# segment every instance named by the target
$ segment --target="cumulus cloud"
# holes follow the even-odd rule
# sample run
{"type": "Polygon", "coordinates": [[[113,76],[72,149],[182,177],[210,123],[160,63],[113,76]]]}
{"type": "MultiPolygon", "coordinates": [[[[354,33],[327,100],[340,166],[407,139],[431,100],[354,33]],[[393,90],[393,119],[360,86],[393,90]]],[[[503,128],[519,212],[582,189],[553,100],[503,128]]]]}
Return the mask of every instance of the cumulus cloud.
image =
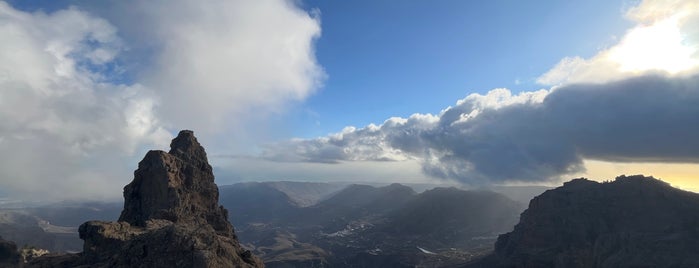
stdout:
{"type": "Polygon", "coordinates": [[[113,63],[115,57],[123,47],[114,27],[106,21],[74,8],[59,11],[52,14],[19,12],[4,2],[0,2],[0,35],[4,37],[0,45],[0,125],[0,150],[2,157],[0,164],[0,183],[5,191],[21,194],[29,192],[40,193],[43,197],[90,195],[94,197],[104,194],[105,189],[118,189],[112,182],[115,175],[129,176],[128,170],[119,173],[104,163],[119,162],[123,156],[132,154],[140,144],[152,143],[170,135],[158,126],[158,121],[153,114],[154,101],[147,92],[136,85],[130,86],[106,84],[101,73],[94,71],[113,63]],[[97,155],[104,160],[91,161],[97,155]]]}
{"type": "Polygon", "coordinates": [[[601,83],[654,73],[673,76],[693,74],[699,69],[699,24],[699,2],[691,0],[646,0],[627,11],[626,17],[638,25],[626,32],[617,44],[601,51],[593,57],[586,59],[577,56],[564,58],[553,68],[537,79],[539,83],[547,85],[555,85],[575,83],[601,83]]]}
{"type": "Polygon", "coordinates": [[[28,194],[46,199],[119,197],[122,186],[131,179],[131,172],[145,149],[157,148],[166,149],[173,132],[183,128],[195,129],[198,134],[226,136],[241,123],[251,110],[261,113],[281,111],[288,101],[301,100],[316,90],[323,78],[323,72],[314,59],[313,42],[320,34],[319,19],[295,6],[292,1],[211,1],[204,5],[197,1],[181,0],[177,1],[129,1],[77,2],[80,6],[67,8],[50,13],[20,11],[0,1],[0,96],[0,186],[5,193],[21,196],[28,194]]]}
{"type": "MultiPolygon", "coordinates": [[[[323,82],[324,72],[315,59],[314,43],[321,33],[319,17],[297,8],[292,1],[281,0],[267,1],[220,0],[208,1],[204,4],[194,0],[159,1],[117,0],[104,3],[93,3],[91,9],[111,19],[123,32],[123,37],[131,48],[130,53],[139,57],[146,53],[150,59],[139,66],[141,73],[136,75],[139,82],[156,91],[162,103],[157,115],[171,126],[178,128],[186,127],[198,130],[198,135],[221,134],[231,136],[224,131],[240,126],[246,117],[281,112],[289,101],[302,100],[315,91],[323,82]]],[[[135,62],[139,59],[130,58],[135,62]]]]}
{"type": "Polygon", "coordinates": [[[287,142],[283,142],[269,146],[263,155],[263,158],[274,161],[285,162],[304,162],[337,163],[344,160],[357,161],[363,161],[367,160],[376,161],[384,161],[407,160],[407,156],[387,143],[385,129],[398,124],[405,124],[408,120],[400,118],[393,118],[386,121],[385,127],[380,127],[373,124],[361,129],[350,127],[345,128],[342,132],[325,137],[310,140],[296,139],[287,142]]]}
{"type": "MultiPolygon", "coordinates": [[[[414,115],[407,119],[391,118],[378,127],[373,125],[358,129],[348,129],[332,136],[317,139],[288,141],[284,146],[290,148],[295,157],[268,158],[311,162],[371,160],[390,160],[419,159],[425,174],[435,177],[453,179],[472,184],[557,180],[560,176],[578,173],[584,170],[583,159],[591,159],[630,162],[644,161],[699,162],[699,128],[695,121],[699,113],[699,76],[673,78],[656,75],[638,77],[602,84],[580,84],[565,86],[549,91],[525,92],[515,95],[504,89],[496,89],[485,95],[473,94],[444,110],[438,115],[414,115]]],[[[280,151],[288,153],[290,150],[268,150],[268,155],[280,151]]]]}
{"type": "Polygon", "coordinates": [[[565,58],[538,79],[539,83],[551,85],[551,89],[513,94],[508,89],[495,89],[485,95],[473,94],[445,109],[438,115],[416,114],[408,118],[391,118],[379,126],[371,125],[364,128],[347,128],[338,134],[315,139],[290,141],[270,147],[264,154],[267,160],[342,163],[350,161],[413,160],[420,161],[423,173],[432,177],[453,179],[472,184],[511,182],[554,181],[565,175],[579,174],[585,170],[584,159],[619,162],[656,162],[699,163],[697,119],[699,114],[699,29],[699,7],[696,1],[677,0],[669,1],[645,0],[627,11],[626,16],[637,24],[614,45],[587,59],[576,57],[565,58]]]}

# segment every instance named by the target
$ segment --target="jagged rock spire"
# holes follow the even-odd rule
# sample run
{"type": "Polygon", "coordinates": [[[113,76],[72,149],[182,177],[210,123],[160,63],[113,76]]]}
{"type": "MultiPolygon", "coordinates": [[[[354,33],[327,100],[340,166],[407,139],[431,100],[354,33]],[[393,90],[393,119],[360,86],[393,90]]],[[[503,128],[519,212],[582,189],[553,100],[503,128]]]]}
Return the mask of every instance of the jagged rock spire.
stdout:
{"type": "Polygon", "coordinates": [[[135,172],[133,181],[124,187],[124,208],[118,222],[89,221],[79,227],[79,237],[85,241],[82,253],[44,257],[33,260],[29,267],[200,267],[212,268],[217,267],[264,267],[262,261],[240,245],[227,218],[227,212],[222,206],[218,206],[218,189],[204,149],[198,142],[191,131],[183,129],[171,144],[171,149],[169,153],[157,150],[149,151],[139,164],[135,172]]]}
{"type": "Polygon", "coordinates": [[[149,151],[139,164],[139,168],[134,173],[134,180],[124,187],[125,205],[119,220],[138,226],[145,226],[146,221],[153,219],[163,219],[175,222],[182,221],[211,224],[219,234],[233,237],[233,230],[230,224],[226,221],[227,211],[218,205],[218,189],[214,181],[214,177],[211,166],[208,164],[205,150],[199,143],[190,130],[183,130],[172,140],[170,153],[157,150],[149,151]]]}
{"type": "Polygon", "coordinates": [[[175,139],[173,139],[170,145],[170,149],[169,154],[170,154],[187,161],[194,161],[203,162],[208,165],[208,161],[206,153],[204,149],[197,140],[192,130],[182,130],[175,139]]]}

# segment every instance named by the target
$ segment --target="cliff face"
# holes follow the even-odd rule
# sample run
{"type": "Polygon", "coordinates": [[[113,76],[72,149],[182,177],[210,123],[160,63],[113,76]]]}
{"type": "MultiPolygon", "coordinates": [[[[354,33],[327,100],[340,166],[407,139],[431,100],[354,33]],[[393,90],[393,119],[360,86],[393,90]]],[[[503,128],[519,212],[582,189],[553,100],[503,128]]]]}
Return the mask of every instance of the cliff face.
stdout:
{"type": "Polygon", "coordinates": [[[191,131],[183,131],[171,142],[171,149],[169,153],[161,151],[149,151],[139,164],[139,168],[134,173],[135,177],[133,181],[124,187],[124,195],[125,203],[119,221],[127,222],[134,226],[145,227],[148,220],[161,219],[183,224],[206,225],[211,225],[219,235],[233,237],[233,228],[227,220],[227,211],[218,205],[219,194],[217,186],[214,182],[213,168],[209,165],[204,149],[198,142],[191,131]]]}
{"type": "Polygon", "coordinates": [[[479,263],[480,267],[699,267],[699,199],[699,195],[673,188],[667,184],[651,177],[635,176],[620,176],[614,182],[600,183],[583,179],[573,180],[556,189],[548,191],[533,199],[512,232],[498,236],[494,254],[479,263]]]}
{"type": "Polygon", "coordinates": [[[134,180],[124,187],[124,208],[118,222],[88,221],[79,227],[80,238],[85,241],[83,252],[79,254],[42,257],[31,262],[29,266],[40,267],[241,267],[263,267],[262,261],[240,246],[232,227],[227,218],[227,211],[218,204],[218,189],[204,149],[198,142],[191,131],[184,130],[172,141],[170,152],[156,151],[149,151],[141,162],[134,174],[134,180]]]}

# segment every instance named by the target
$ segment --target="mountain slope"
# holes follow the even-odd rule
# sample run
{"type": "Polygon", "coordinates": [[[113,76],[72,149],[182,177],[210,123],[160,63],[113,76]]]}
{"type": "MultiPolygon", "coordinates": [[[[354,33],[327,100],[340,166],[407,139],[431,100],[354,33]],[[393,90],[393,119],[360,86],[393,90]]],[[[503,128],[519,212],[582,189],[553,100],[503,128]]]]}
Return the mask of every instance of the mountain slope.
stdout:
{"type": "Polygon", "coordinates": [[[346,187],[347,185],[343,183],[329,183],[307,182],[279,181],[272,182],[262,182],[265,184],[286,194],[296,204],[301,207],[306,207],[314,205],[346,187]]]}
{"type": "Polygon", "coordinates": [[[393,214],[390,221],[386,225],[387,230],[397,235],[429,238],[450,246],[463,245],[468,242],[474,237],[493,237],[501,233],[510,231],[518,219],[517,214],[523,209],[522,205],[494,192],[482,191],[465,191],[453,188],[437,188],[425,192],[419,195],[393,214]]]}
{"type": "Polygon", "coordinates": [[[220,203],[229,210],[232,223],[242,226],[249,223],[258,222],[269,223],[279,219],[283,219],[294,213],[298,206],[287,194],[265,183],[250,182],[220,187],[220,203]]]}
{"type": "Polygon", "coordinates": [[[300,211],[296,220],[299,224],[295,226],[299,228],[305,228],[302,226],[315,226],[320,227],[321,232],[329,234],[341,234],[351,229],[362,229],[384,221],[390,212],[397,210],[416,197],[417,194],[409,187],[399,184],[393,184],[381,187],[354,184],[348,186],[334,195],[314,206],[305,208],[300,211]]]}
{"type": "Polygon", "coordinates": [[[471,267],[699,267],[699,255],[696,250],[699,246],[699,195],[673,188],[668,184],[651,177],[635,176],[620,176],[612,182],[602,183],[581,179],[573,180],[556,189],[548,191],[532,200],[528,209],[521,215],[521,219],[512,232],[499,236],[494,254],[471,267]]]}
{"type": "Polygon", "coordinates": [[[376,187],[365,185],[350,185],[312,206],[304,207],[297,204],[286,194],[270,183],[245,183],[221,187],[221,199],[223,204],[230,209],[232,221],[236,223],[238,236],[245,245],[264,260],[269,267],[302,267],[324,265],[332,267],[435,267],[446,265],[463,264],[476,255],[491,251],[497,234],[511,230],[523,208],[521,204],[511,200],[500,194],[487,191],[466,191],[454,188],[438,188],[418,194],[410,187],[399,184],[376,187]]]}

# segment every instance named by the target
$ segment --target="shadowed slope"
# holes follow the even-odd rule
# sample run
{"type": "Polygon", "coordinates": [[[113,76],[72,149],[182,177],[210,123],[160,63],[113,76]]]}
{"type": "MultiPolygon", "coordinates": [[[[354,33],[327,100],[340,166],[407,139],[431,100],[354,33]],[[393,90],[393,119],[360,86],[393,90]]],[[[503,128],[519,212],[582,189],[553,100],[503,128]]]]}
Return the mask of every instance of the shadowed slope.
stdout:
{"type": "Polygon", "coordinates": [[[696,250],[699,246],[699,195],[674,188],[668,184],[651,177],[635,176],[622,176],[610,183],[600,183],[583,179],[575,179],[554,190],[550,190],[533,199],[513,231],[499,236],[494,254],[472,267],[699,267],[699,256],[696,250]]]}

